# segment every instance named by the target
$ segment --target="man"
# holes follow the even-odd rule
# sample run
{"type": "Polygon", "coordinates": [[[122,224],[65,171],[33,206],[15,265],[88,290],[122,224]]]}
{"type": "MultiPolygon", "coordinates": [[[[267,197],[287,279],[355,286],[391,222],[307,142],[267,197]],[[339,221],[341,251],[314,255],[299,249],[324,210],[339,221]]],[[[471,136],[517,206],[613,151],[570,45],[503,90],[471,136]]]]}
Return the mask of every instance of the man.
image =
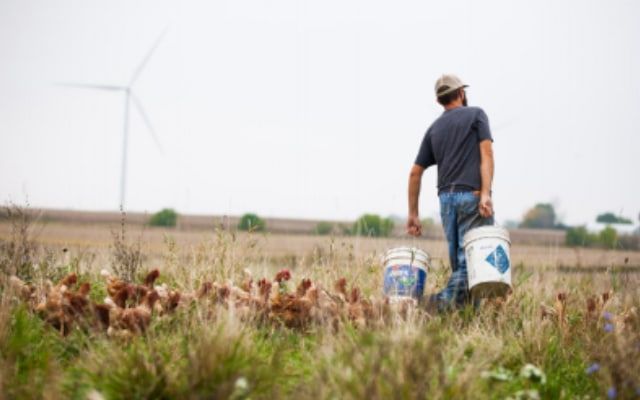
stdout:
{"type": "Polygon", "coordinates": [[[440,292],[430,297],[429,304],[440,311],[456,306],[463,306],[469,299],[466,262],[463,244],[463,238],[466,232],[478,226],[493,224],[493,209],[491,193],[494,165],[492,147],[492,136],[490,132],[488,118],[481,108],[467,106],[466,86],[456,75],[444,75],[437,80],[435,87],[437,102],[444,107],[444,112],[429,128],[424,137],[417,157],[410,173],[408,196],[409,200],[408,233],[414,236],[421,236],[422,228],[419,216],[419,200],[421,181],[424,170],[432,165],[438,165],[438,191],[442,222],[448,244],[450,262],[452,273],[446,287],[440,292]]]}

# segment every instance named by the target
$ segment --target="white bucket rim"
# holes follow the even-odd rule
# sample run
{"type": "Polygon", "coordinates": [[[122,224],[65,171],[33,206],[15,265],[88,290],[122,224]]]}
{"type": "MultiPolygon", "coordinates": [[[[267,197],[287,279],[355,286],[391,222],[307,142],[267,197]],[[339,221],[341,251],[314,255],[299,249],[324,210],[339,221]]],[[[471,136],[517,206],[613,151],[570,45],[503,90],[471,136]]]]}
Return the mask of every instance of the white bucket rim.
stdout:
{"type": "Polygon", "coordinates": [[[496,238],[501,239],[505,241],[511,245],[510,235],[507,229],[497,225],[486,225],[488,226],[483,226],[472,229],[466,233],[463,239],[463,247],[466,248],[468,244],[474,241],[479,239],[492,238],[496,238]]]}
{"type": "Polygon", "coordinates": [[[409,258],[424,264],[426,268],[429,264],[431,259],[428,253],[418,248],[405,246],[388,249],[383,258],[383,263],[386,267],[388,263],[392,260],[397,259],[405,259],[409,258]]]}

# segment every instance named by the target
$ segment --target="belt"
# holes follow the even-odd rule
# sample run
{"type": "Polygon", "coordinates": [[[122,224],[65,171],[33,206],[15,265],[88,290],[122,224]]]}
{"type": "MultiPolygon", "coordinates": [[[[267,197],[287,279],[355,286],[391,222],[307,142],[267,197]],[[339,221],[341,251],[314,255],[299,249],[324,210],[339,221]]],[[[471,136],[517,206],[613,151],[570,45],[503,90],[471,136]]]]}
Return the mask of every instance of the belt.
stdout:
{"type": "Polygon", "coordinates": [[[480,190],[471,190],[470,191],[468,187],[462,187],[453,185],[447,189],[446,188],[443,192],[442,190],[441,193],[455,193],[470,192],[475,195],[479,196],[481,192],[480,190]]]}

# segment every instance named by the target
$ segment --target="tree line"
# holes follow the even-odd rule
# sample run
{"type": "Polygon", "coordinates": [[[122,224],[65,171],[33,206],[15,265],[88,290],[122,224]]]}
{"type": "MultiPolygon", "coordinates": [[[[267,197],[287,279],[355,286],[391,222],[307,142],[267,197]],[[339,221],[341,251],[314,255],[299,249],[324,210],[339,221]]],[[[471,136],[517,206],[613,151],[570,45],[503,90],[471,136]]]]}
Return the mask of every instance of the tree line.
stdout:
{"type": "Polygon", "coordinates": [[[586,226],[568,226],[559,221],[553,205],[549,203],[538,203],[524,214],[523,219],[518,227],[533,229],[560,229],[565,231],[565,245],[573,247],[596,247],[612,249],[619,248],[640,250],[640,240],[637,235],[620,235],[616,229],[611,226],[616,224],[627,225],[633,225],[631,219],[618,215],[612,212],[607,212],[600,214],[596,217],[596,222],[605,224],[604,228],[598,232],[590,232],[586,226]]]}

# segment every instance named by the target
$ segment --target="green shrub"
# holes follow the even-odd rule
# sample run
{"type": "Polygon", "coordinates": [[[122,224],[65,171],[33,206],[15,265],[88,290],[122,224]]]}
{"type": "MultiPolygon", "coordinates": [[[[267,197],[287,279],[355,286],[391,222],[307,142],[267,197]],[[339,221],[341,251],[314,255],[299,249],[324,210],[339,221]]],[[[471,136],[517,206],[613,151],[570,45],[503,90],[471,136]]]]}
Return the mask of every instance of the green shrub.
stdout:
{"type": "Polygon", "coordinates": [[[154,214],[151,218],[149,222],[150,226],[174,227],[176,226],[177,219],[178,215],[175,210],[166,208],[154,214]]]}
{"type": "Polygon", "coordinates": [[[353,234],[362,236],[381,237],[389,236],[393,229],[394,225],[393,221],[389,218],[382,218],[378,215],[374,214],[364,214],[356,221],[353,227],[353,234]]]}
{"type": "Polygon", "coordinates": [[[592,246],[598,242],[598,238],[596,235],[589,233],[585,226],[576,227],[570,228],[566,231],[565,239],[566,246],[580,246],[587,247],[592,246]]]}
{"type": "Polygon", "coordinates": [[[241,218],[238,225],[238,229],[244,231],[264,231],[266,227],[265,221],[255,214],[251,213],[245,213],[241,218]]]}
{"type": "Polygon", "coordinates": [[[571,228],[566,231],[565,242],[567,246],[598,247],[602,247],[610,249],[618,247],[619,239],[617,232],[614,228],[608,226],[602,230],[599,234],[595,234],[588,232],[586,228],[584,226],[571,228]]]}
{"type": "Polygon", "coordinates": [[[599,234],[598,238],[601,245],[602,245],[606,248],[612,249],[617,247],[618,239],[617,231],[613,227],[608,226],[602,230],[599,234]]]}
{"type": "Polygon", "coordinates": [[[314,230],[315,233],[319,235],[327,235],[332,233],[334,229],[334,225],[332,223],[326,222],[319,222],[316,226],[314,230]]]}

